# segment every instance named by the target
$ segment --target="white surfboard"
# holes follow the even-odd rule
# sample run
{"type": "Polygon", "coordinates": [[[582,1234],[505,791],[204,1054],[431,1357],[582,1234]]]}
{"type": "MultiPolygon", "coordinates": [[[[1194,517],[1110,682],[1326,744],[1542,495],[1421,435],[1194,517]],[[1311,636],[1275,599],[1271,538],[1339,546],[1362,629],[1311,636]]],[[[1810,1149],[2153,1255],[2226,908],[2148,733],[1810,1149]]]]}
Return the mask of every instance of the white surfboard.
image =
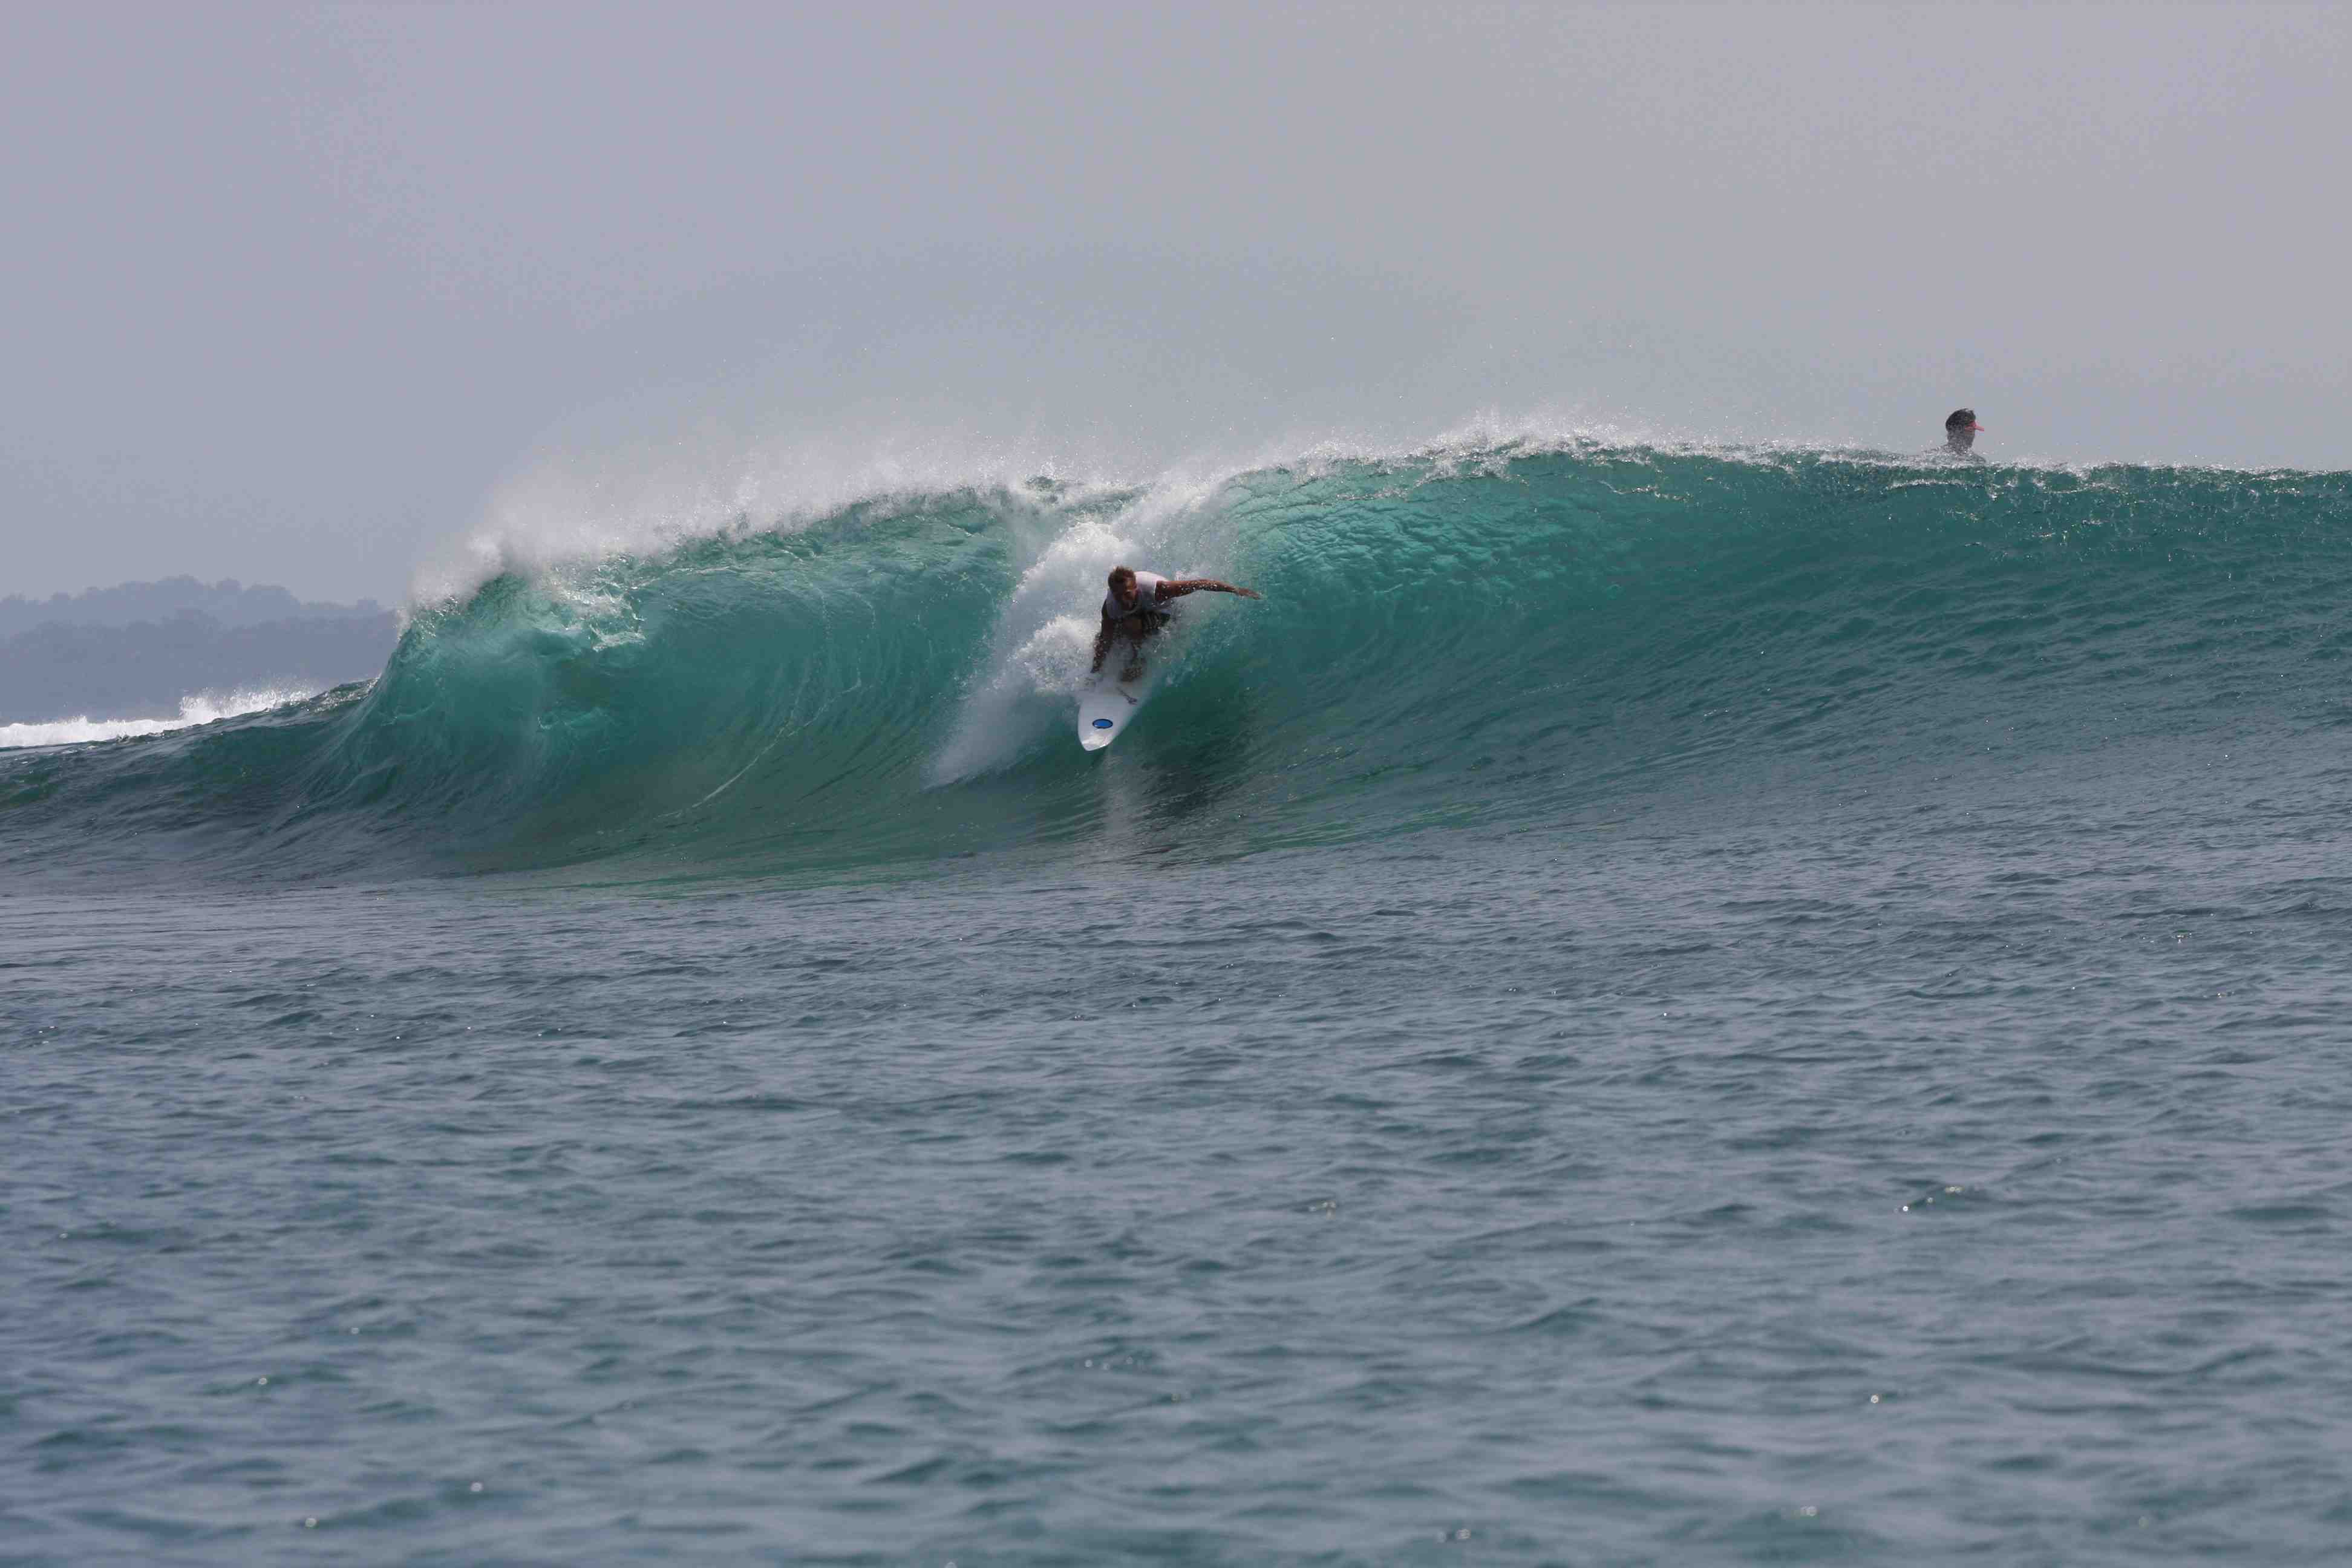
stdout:
{"type": "Polygon", "coordinates": [[[1108,667],[1080,690],[1076,731],[1081,748],[1088,752],[1101,751],[1123,732],[1150,690],[1154,672],[1148,668],[1133,681],[1120,682],[1112,668],[1108,667]]]}

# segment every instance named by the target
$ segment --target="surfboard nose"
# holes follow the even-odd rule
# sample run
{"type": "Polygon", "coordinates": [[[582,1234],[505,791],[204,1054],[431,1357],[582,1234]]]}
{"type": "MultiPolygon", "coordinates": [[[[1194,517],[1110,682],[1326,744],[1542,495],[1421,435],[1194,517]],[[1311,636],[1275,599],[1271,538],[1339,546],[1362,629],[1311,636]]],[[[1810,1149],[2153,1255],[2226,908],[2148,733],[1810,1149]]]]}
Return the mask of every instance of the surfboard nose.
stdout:
{"type": "Polygon", "coordinates": [[[1099,675],[1080,692],[1075,730],[1083,750],[1092,752],[1112,744],[1125,732],[1129,721],[1134,717],[1150,686],[1148,675],[1128,685],[1105,675],[1099,675]]]}

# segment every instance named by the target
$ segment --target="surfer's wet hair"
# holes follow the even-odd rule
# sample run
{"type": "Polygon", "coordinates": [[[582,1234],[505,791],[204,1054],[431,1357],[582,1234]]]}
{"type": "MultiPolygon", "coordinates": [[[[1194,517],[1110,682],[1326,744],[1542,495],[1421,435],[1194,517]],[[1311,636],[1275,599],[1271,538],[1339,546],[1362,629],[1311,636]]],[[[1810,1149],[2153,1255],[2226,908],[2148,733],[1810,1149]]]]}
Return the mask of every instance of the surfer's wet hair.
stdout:
{"type": "Polygon", "coordinates": [[[1972,408],[1963,407],[1954,411],[1945,422],[1945,427],[1948,431],[1974,426],[1976,423],[1976,415],[1972,408]]]}
{"type": "Polygon", "coordinates": [[[1108,585],[1115,589],[1134,581],[1136,574],[1132,568],[1122,564],[1114,567],[1108,574],[1108,585]]]}

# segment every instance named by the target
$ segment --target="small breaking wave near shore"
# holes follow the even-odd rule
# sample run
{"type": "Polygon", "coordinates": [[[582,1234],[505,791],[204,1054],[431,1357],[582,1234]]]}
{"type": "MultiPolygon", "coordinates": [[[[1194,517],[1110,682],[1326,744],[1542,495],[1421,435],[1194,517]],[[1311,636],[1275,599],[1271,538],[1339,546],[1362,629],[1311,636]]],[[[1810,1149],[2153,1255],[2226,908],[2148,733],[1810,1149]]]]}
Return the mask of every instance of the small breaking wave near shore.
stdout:
{"type": "Polygon", "coordinates": [[[263,711],[305,700],[316,694],[313,688],[265,686],[188,694],[181,699],[177,718],[95,719],[83,715],[46,721],[0,724],[0,750],[59,746],[155,735],[263,711]]]}

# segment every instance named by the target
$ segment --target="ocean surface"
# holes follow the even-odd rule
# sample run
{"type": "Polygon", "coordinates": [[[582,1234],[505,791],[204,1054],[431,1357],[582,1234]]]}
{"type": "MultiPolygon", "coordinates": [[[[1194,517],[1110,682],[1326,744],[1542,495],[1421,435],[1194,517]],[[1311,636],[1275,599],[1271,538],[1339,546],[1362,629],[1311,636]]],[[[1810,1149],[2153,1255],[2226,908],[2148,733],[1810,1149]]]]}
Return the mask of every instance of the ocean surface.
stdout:
{"type": "Polygon", "coordinates": [[[1318,454],[1202,480],[952,484],[514,569],[418,605],[378,679],[200,723],[11,732],[0,789],[0,1563],[2322,1563],[2352,1556],[2352,474],[1945,464],[1864,454],[1490,440],[1383,456],[1318,454]],[[1131,734],[1088,757],[1070,729],[1105,571],[1118,563],[1249,584],[1265,599],[1191,598],[1131,734]]]}

